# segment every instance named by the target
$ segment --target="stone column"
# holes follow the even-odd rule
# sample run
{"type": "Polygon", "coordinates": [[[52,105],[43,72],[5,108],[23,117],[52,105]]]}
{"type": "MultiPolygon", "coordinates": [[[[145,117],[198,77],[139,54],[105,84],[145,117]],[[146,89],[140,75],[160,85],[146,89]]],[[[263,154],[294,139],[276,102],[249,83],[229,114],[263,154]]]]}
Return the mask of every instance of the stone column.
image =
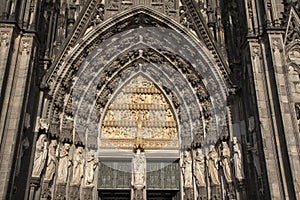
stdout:
{"type": "MultiPolygon", "coordinates": [[[[14,38],[10,40],[10,34],[15,31],[9,29],[8,36],[2,36],[2,44],[14,44],[9,48],[13,49],[10,56],[3,58],[2,56],[0,60],[10,58],[10,62],[5,62],[0,65],[1,75],[3,69],[7,70],[5,74],[7,78],[5,84],[5,93],[0,95],[3,97],[2,107],[0,115],[0,140],[1,146],[0,155],[2,155],[0,159],[0,176],[3,181],[0,182],[0,199],[7,199],[11,198],[10,195],[9,187],[13,182],[9,183],[11,175],[13,175],[13,171],[12,167],[17,158],[15,154],[19,144],[18,138],[22,138],[23,126],[25,117],[25,112],[28,102],[28,95],[31,84],[31,79],[35,62],[36,49],[35,36],[32,32],[32,34],[26,33],[22,35],[14,36],[14,38]]],[[[7,54],[5,46],[1,47],[0,53],[4,56],[7,54]]],[[[4,84],[0,76],[0,84],[4,84]]]]}

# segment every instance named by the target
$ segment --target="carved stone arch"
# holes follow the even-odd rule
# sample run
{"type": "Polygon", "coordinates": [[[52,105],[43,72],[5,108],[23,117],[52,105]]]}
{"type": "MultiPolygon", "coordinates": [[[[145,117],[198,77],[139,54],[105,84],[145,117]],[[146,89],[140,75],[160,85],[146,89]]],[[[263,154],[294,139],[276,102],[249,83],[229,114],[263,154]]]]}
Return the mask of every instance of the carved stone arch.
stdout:
{"type": "MultiPolygon", "coordinates": [[[[145,16],[150,17],[151,20],[144,21],[140,21],[138,25],[155,26],[161,27],[164,26],[173,30],[175,30],[185,35],[185,39],[189,41],[193,45],[198,46],[198,48],[205,49],[203,53],[209,56],[208,50],[205,48],[204,44],[200,41],[192,34],[181,25],[174,21],[169,20],[169,19],[158,12],[142,6],[138,6],[134,8],[116,15],[114,18],[109,19],[104,22],[100,24],[92,31],[87,34],[81,39],[79,40],[77,45],[70,49],[69,53],[59,58],[59,60],[51,67],[44,80],[49,84],[51,89],[53,88],[51,82],[58,82],[57,79],[64,70],[60,69],[63,65],[74,63],[72,61],[78,61],[85,56],[85,54],[90,52],[95,46],[110,36],[127,29],[131,27],[130,21],[136,21],[131,19],[138,17],[139,18],[145,16]],[[116,32],[108,32],[112,30],[112,29],[116,32]]],[[[224,68],[219,70],[223,76],[226,70],[224,68]]],[[[223,77],[223,81],[228,84],[228,77],[223,77]]],[[[219,63],[218,64],[218,68],[222,68],[219,63]]],[[[209,59],[214,60],[214,57],[209,59]]]]}
{"type": "MultiPolygon", "coordinates": [[[[187,82],[188,81],[193,83],[190,83],[194,86],[197,85],[197,87],[202,87],[204,93],[198,95],[198,92],[196,87],[195,89],[196,93],[200,99],[199,99],[200,102],[204,102],[202,101],[209,96],[209,95],[205,89],[205,87],[201,80],[202,78],[188,63],[177,63],[177,66],[169,60],[172,59],[175,63],[177,59],[172,53],[172,56],[174,56],[170,58],[163,54],[167,54],[169,52],[164,52],[162,53],[157,51],[156,53],[163,58],[168,62],[173,65],[176,70],[179,71],[181,70],[181,73],[178,74],[182,74],[186,75],[187,82]],[[204,99],[201,99],[201,96],[202,98],[204,94],[204,99]],[[184,64],[187,66],[182,66],[184,64]]],[[[103,71],[108,71],[106,72],[112,71],[114,71],[110,73],[116,73],[116,71],[122,69],[116,65],[121,65],[117,63],[122,61],[118,60],[120,61],[112,60],[108,66],[113,65],[114,65],[112,70],[110,66],[103,71]]],[[[149,53],[149,49],[145,52],[149,58],[146,58],[146,60],[151,58],[150,56],[156,56],[152,53],[156,50],[152,49],[154,51],[151,53],[149,53]]],[[[124,56],[119,55],[118,57],[122,58],[126,57],[130,57],[130,55],[134,54],[134,52],[130,52],[127,54],[122,55],[124,56]]],[[[178,55],[178,59],[185,62],[183,58],[180,58],[178,55]]],[[[155,57],[154,60],[149,60],[146,62],[155,62],[155,57]]],[[[104,85],[109,83],[109,81],[105,82],[104,81],[104,85]]],[[[113,74],[109,74],[110,77],[113,74]]],[[[109,78],[113,80],[113,77],[109,78]]]]}
{"type": "MultiPolygon", "coordinates": [[[[206,48],[183,28],[175,22],[171,22],[151,10],[144,8],[139,8],[127,11],[133,15],[126,16],[121,14],[109,22],[105,22],[101,24],[83,38],[76,47],[70,50],[69,54],[62,57],[60,61],[56,63],[55,69],[46,76],[50,91],[49,94],[51,96],[45,104],[46,118],[49,120],[58,116],[64,108],[66,101],[65,97],[70,91],[73,86],[73,80],[77,78],[76,74],[82,66],[88,65],[89,59],[93,58],[92,54],[99,55],[98,60],[103,59],[100,54],[102,44],[109,44],[110,49],[109,53],[116,57],[121,54],[115,53],[117,45],[128,39],[130,44],[141,44],[146,46],[150,46],[154,49],[162,48],[162,51],[171,51],[175,55],[174,49],[178,50],[178,53],[185,53],[185,59],[190,61],[189,64],[205,78],[201,81],[211,93],[215,89],[221,90],[220,95],[214,98],[215,105],[226,99],[228,82],[222,71],[219,70],[220,65],[217,64],[212,56],[206,48]],[[135,26],[143,25],[144,26],[149,26],[145,33],[149,34],[144,39],[142,32],[131,32],[133,30],[123,31],[131,27],[128,21],[133,21],[131,17],[135,17],[140,20],[146,17],[153,19],[155,25],[159,24],[159,27],[150,29],[153,24],[148,24],[149,21],[139,21],[135,26]],[[172,42],[168,44],[165,40],[160,45],[161,39],[154,34],[152,30],[159,31],[162,35],[166,33],[172,42]],[[107,36],[108,30],[115,30],[122,31],[121,37],[116,40],[110,38],[118,33],[112,33],[107,36]],[[178,49],[174,48],[174,44],[178,46],[178,49]],[[162,28],[166,26],[172,29],[162,28]],[[128,35],[135,36],[130,38],[128,35]]],[[[208,100],[206,103],[211,104],[208,100]]]]}
{"type": "MultiPolygon", "coordinates": [[[[122,72],[123,68],[128,69],[127,65],[124,66],[118,65],[120,67],[119,72],[113,75],[110,80],[108,80],[97,95],[93,104],[88,110],[92,110],[94,106],[95,107],[100,107],[102,106],[97,106],[97,102],[101,104],[102,103],[101,98],[103,97],[107,97],[104,103],[103,102],[103,106],[106,106],[110,104],[110,99],[112,99],[113,98],[111,94],[116,92],[113,89],[111,92],[111,88],[115,88],[116,89],[120,88],[125,84],[126,80],[122,79],[122,81],[119,81],[120,77],[120,73],[122,72]],[[118,81],[120,85],[118,85],[114,87],[109,87],[110,83],[115,81],[117,78],[117,83],[118,81]],[[99,100],[100,97],[100,102],[99,100]]],[[[200,106],[202,105],[198,105],[198,107],[193,107],[194,110],[185,108],[187,106],[185,105],[181,112],[182,113],[195,113],[194,109],[195,110],[199,110],[199,112],[197,116],[201,117],[200,106]]],[[[180,97],[177,96],[173,94],[170,95],[173,97],[177,97],[175,98],[180,99],[180,103],[185,101],[184,95],[188,95],[186,94],[180,94],[180,91],[177,90],[177,92],[174,92],[180,95],[180,97]]],[[[140,58],[136,60],[129,64],[134,65],[136,65],[135,61],[140,63],[138,64],[146,63],[146,65],[149,61],[140,58]]],[[[154,82],[158,82],[162,80],[166,80],[170,79],[172,80],[172,78],[166,76],[159,72],[161,77],[162,76],[161,80],[156,79],[152,81],[154,82]]],[[[169,81],[169,85],[173,86],[166,86],[167,89],[169,87],[169,95],[172,91],[176,90],[176,86],[169,81]]],[[[155,67],[157,71],[159,67],[153,66],[157,63],[151,63],[151,69],[152,71],[155,67]]],[[[202,119],[200,118],[201,120],[197,123],[201,126],[196,128],[202,129],[202,119]]],[[[101,112],[96,115],[99,116],[103,116],[101,115],[105,112],[104,108],[101,112]]],[[[192,119],[190,115],[187,120],[189,121],[196,120],[195,118],[192,119]]],[[[190,129],[187,133],[191,134],[192,131],[190,127],[187,127],[190,129]]],[[[138,72],[135,71],[135,70],[131,70],[133,71],[133,75],[138,72]]],[[[184,121],[185,118],[186,117],[181,116],[184,121]]],[[[190,141],[192,140],[192,136],[190,135],[190,141]]],[[[165,72],[169,70],[167,70],[160,70],[165,72]]],[[[150,73],[149,75],[156,76],[150,73]]],[[[92,114],[85,114],[89,116],[92,114]]],[[[165,90],[163,87],[161,90],[165,90]]],[[[172,102],[172,99],[168,101],[172,102]]],[[[193,105],[197,106],[195,103],[193,105]]],[[[187,84],[189,83],[186,80],[187,84]]],[[[189,90],[192,92],[192,89],[189,90]]],[[[153,72],[155,73],[155,69],[153,72]]],[[[197,98],[195,95],[195,99],[197,98]]],[[[88,109],[83,109],[86,110],[88,109]]]]}

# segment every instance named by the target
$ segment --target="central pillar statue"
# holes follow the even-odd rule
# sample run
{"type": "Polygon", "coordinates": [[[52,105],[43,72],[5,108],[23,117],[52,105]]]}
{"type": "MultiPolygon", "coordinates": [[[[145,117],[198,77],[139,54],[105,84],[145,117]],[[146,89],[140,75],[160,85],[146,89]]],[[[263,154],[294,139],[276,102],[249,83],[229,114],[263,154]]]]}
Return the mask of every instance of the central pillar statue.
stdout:
{"type": "Polygon", "coordinates": [[[133,158],[132,159],[132,181],[131,186],[132,184],[131,195],[131,200],[146,200],[146,159],[144,154],[143,149],[141,146],[137,146],[134,150],[135,153],[133,158]]]}

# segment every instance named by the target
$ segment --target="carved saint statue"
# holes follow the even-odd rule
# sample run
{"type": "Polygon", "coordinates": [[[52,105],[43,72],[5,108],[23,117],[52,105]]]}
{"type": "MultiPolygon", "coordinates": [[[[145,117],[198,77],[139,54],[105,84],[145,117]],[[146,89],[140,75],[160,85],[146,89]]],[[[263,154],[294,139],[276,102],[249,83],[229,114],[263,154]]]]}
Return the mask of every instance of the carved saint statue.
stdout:
{"type": "Polygon", "coordinates": [[[194,168],[194,174],[196,181],[197,186],[200,187],[206,187],[205,167],[205,161],[204,156],[202,150],[203,149],[198,148],[196,152],[194,168]]]}
{"type": "Polygon", "coordinates": [[[72,163],[71,164],[72,159],[70,155],[69,154],[70,148],[70,144],[68,143],[64,143],[60,151],[59,159],[58,172],[57,183],[63,183],[63,184],[67,183],[68,173],[69,167],[70,167],[72,163]]]}
{"type": "Polygon", "coordinates": [[[230,150],[227,143],[226,142],[222,142],[222,161],[221,161],[222,163],[224,175],[227,183],[231,183],[232,181],[231,175],[230,160],[230,150]]]}
{"type": "Polygon", "coordinates": [[[71,185],[80,185],[83,177],[84,172],[84,166],[85,162],[83,154],[83,147],[79,146],[79,148],[78,146],[74,155],[73,164],[73,174],[72,178],[71,185]]]}
{"type": "Polygon", "coordinates": [[[54,176],[57,164],[57,156],[58,158],[57,149],[57,140],[51,140],[49,147],[48,157],[46,170],[44,179],[45,181],[49,181],[53,180],[53,176],[54,176]]]}
{"type": "Polygon", "coordinates": [[[242,181],[243,178],[244,180],[244,175],[242,163],[242,157],[239,145],[236,137],[233,137],[233,147],[234,159],[235,175],[237,179],[237,180],[242,181]]]}
{"type": "Polygon", "coordinates": [[[219,157],[217,152],[216,151],[214,146],[212,144],[210,147],[210,151],[208,155],[207,156],[207,160],[208,172],[211,183],[211,185],[220,185],[220,182],[218,172],[218,165],[219,157]]]}
{"type": "Polygon", "coordinates": [[[138,148],[132,160],[132,164],[133,174],[132,181],[133,191],[132,200],[146,200],[146,188],[145,190],[146,184],[146,161],[144,153],[138,148]]]}
{"type": "Polygon", "coordinates": [[[98,162],[96,158],[95,157],[95,153],[93,151],[89,151],[87,156],[85,172],[85,181],[86,185],[90,187],[94,187],[94,183],[93,185],[94,179],[95,169],[97,168],[98,162]]]}
{"type": "Polygon", "coordinates": [[[189,151],[185,151],[184,154],[183,162],[182,166],[182,170],[184,179],[184,188],[192,188],[193,184],[192,179],[192,160],[191,155],[189,151]]]}
{"type": "Polygon", "coordinates": [[[34,160],[34,164],[32,173],[32,177],[40,177],[41,174],[44,168],[47,156],[47,138],[46,134],[41,134],[38,139],[36,145],[34,160]]]}

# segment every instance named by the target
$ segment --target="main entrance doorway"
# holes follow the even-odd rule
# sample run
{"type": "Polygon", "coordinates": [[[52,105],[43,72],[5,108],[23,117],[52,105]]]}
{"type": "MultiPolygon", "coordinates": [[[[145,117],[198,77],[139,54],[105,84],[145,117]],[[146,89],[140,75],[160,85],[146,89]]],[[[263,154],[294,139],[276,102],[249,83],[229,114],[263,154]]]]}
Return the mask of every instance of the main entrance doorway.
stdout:
{"type": "MultiPolygon", "coordinates": [[[[175,190],[171,191],[173,190],[167,191],[169,190],[148,190],[147,193],[147,200],[179,200],[179,191],[175,190]]],[[[99,193],[99,200],[130,200],[130,191],[128,190],[100,190],[99,193]]]]}
{"type": "Polygon", "coordinates": [[[180,189],[179,183],[180,177],[178,135],[176,116],[173,106],[164,92],[147,77],[142,74],[137,74],[128,81],[113,97],[102,119],[100,139],[100,162],[99,167],[98,192],[100,200],[108,200],[110,199],[123,200],[131,199],[138,183],[143,185],[143,196],[150,200],[175,200],[179,199],[180,189]],[[142,155],[137,156],[133,150],[139,148],[143,153],[143,157],[144,161],[143,168],[137,158],[142,155]]]}
{"type": "MultiPolygon", "coordinates": [[[[162,161],[147,159],[147,165],[146,184],[147,188],[146,192],[147,196],[147,200],[180,200],[180,185],[178,180],[180,180],[180,171],[179,164],[178,160],[173,162],[162,161]]],[[[98,188],[98,192],[99,200],[130,200],[132,187],[131,186],[132,181],[131,166],[130,160],[123,160],[111,161],[105,160],[107,161],[100,161],[99,171],[98,188]]]]}

